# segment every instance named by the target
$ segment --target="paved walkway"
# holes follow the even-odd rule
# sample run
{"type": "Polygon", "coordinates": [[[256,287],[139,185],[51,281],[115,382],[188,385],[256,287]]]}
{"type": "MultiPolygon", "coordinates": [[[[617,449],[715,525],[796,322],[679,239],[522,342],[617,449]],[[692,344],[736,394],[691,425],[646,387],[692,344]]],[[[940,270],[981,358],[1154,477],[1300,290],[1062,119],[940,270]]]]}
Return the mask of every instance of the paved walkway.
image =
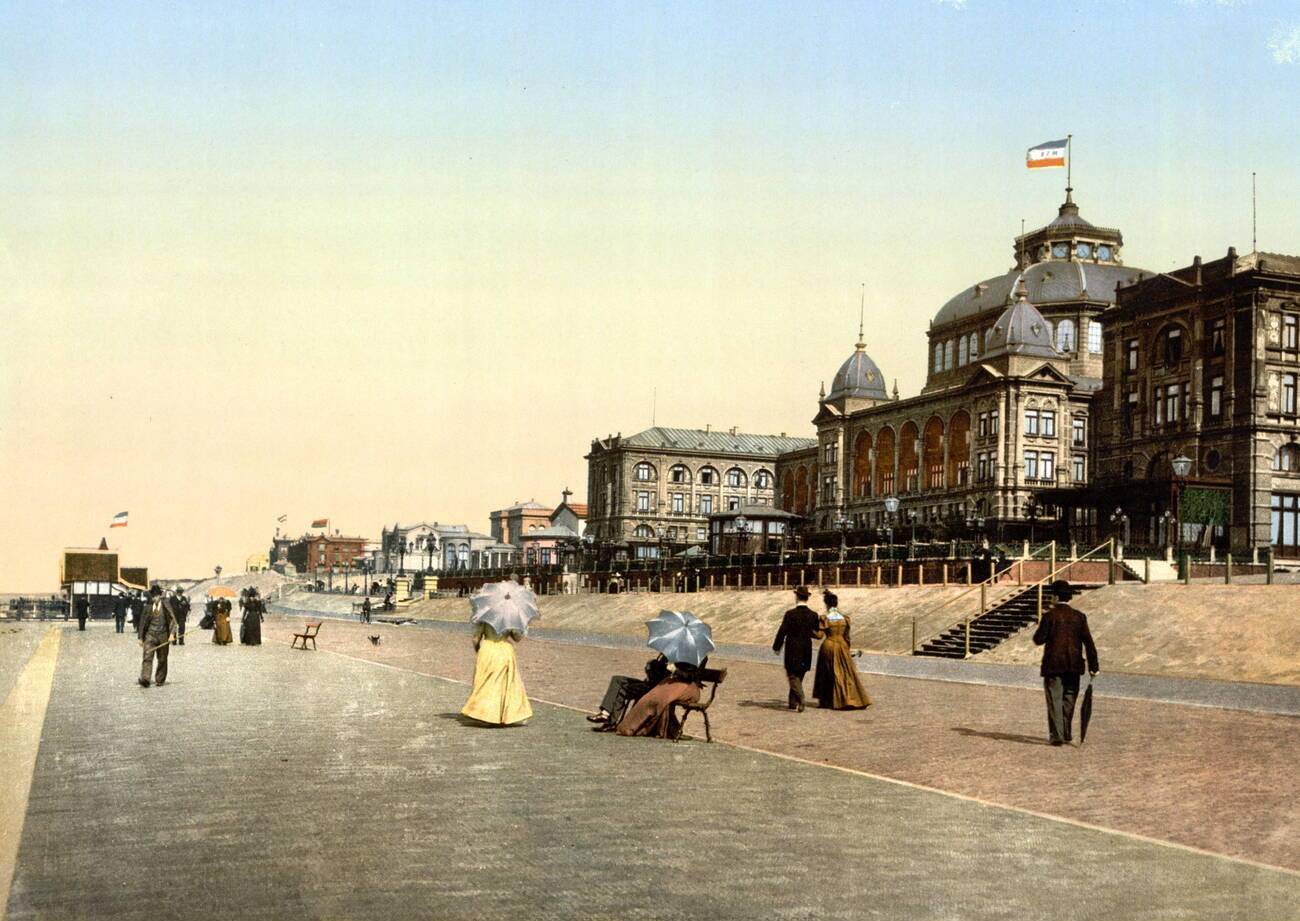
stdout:
{"type": "MultiPolygon", "coordinates": [[[[461,635],[330,622],[322,631],[321,653],[290,651],[285,636],[292,623],[273,617],[262,648],[218,647],[199,641],[175,650],[167,688],[134,686],[139,647],[105,627],[63,632],[51,681],[8,909],[8,918],[363,918],[516,919],[1001,918],[1285,918],[1298,916],[1300,875],[814,764],[778,750],[842,724],[850,736],[876,732],[895,685],[1027,698],[1021,691],[880,678],[871,683],[880,705],[863,714],[787,713],[744,703],[751,679],[769,680],[771,666],[736,665],[735,704],[719,712],[732,734],[758,732],[750,746],[622,739],[592,732],[570,708],[538,702],[526,728],[483,729],[458,717],[473,656],[461,635]],[[786,728],[761,738],[769,720],[786,728]]],[[[544,698],[567,670],[574,695],[585,697],[616,666],[645,658],[640,652],[525,642],[520,659],[531,692],[544,698]]],[[[973,750],[991,745],[1024,761],[1060,756],[1052,772],[1068,784],[1090,749],[1053,750],[946,732],[973,750]]],[[[1285,718],[1235,714],[1233,720],[1277,720],[1285,718]]],[[[1215,712],[1178,707],[1197,720],[1215,712]]],[[[1295,828],[1278,828],[1293,846],[1295,828]]]]}
{"type": "MultiPolygon", "coordinates": [[[[1300,687],[1253,683],[1165,677],[1104,671],[1099,677],[1095,696],[1300,716],[1300,687]]],[[[868,674],[1041,690],[1041,680],[1035,667],[968,660],[863,653],[858,660],[859,671],[868,674]]],[[[551,630],[538,626],[531,632],[535,638],[557,643],[627,649],[644,649],[643,639],[625,635],[551,630]]],[[[716,653],[729,659],[770,663],[774,656],[767,647],[722,643],[716,653]]],[[[466,634],[471,630],[467,623],[421,620],[408,622],[408,626],[466,634]]],[[[276,611],[291,616],[334,619],[355,622],[353,617],[275,606],[276,611]]],[[[378,614],[377,618],[400,619],[400,615],[378,614]]]]}

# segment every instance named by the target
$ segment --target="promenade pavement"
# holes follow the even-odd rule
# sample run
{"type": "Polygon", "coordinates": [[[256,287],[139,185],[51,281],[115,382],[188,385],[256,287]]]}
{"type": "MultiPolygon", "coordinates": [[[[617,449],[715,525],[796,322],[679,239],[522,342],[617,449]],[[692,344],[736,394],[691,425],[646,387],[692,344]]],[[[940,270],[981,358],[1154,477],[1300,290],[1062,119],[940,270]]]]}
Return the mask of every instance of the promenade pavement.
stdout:
{"type": "MultiPolygon", "coordinates": [[[[1107,759],[1129,760],[1128,741],[1097,745],[1138,714],[1107,710],[1108,734],[1071,750],[1041,746],[1041,698],[1020,690],[901,679],[872,679],[877,705],[861,714],[775,710],[777,667],[737,663],[717,704],[720,733],[736,744],[672,743],[591,733],[573,706],[589,707],[611,672],[639,670],[643,653],[526,641],[519,650],[536,714],[525,728],[487,729],[459,717],[473,656],[463,635],[390,626],[326,623],[318,653],[289,650],[286,634],[299,620],[271,618],[263,647],[213,647],[202,632],[172,654],[172,674],[165,688],[137,687],[138,645],[99,623],[84,633],[48,625],[23,626],[32,655],[9,684],[29,697],[42,686],[40,662],[56,659],[42,685],[48,697],[19,831],[5,815],[0,842],[18,841],[6,909],[8,918],[342,918],[539,919],[972,918],[1253,918],[1295,918],[1300,874],[1266,865],[1295,849],[1295,813],[1282,796],[1252,808],[1254,831],[1208,853],[898,782],[823,759],[891,739],[889,710],[917,706],[920,719],[943,714],[934,733],[980,769],[967,772],[928,737],[918,741],[930,754],[880,768],[897,772],[933,757],[938,778],[1024,769],[1013,788],[1040,789],[1043,812],[1071,798],[1054,787],[1110,801],[1110,779],[1079,780],[1107,759]],[[1269,849],[1262,812],[1279,811],[1269,849]],[[1249,843],[1248,860],[1223,855],[1249,843]]],[[[1206,723],[1218,711],[1163,705],[1138,731],[1169,722],[1218,748],[1225,796],[1249,805],[1263,776],[1290,760],[1266,745],[1295,747],[1293,718],[1237,713],[1206,723]],[[1228,724],[1262,720],[1233,736],[1228,724]],[[1237,766],[1254,758],[1260,779],[1237,766]]],[[[1184,779],[1128,770],[1128,787],[1180,789],[1184,779]]],[[[17,654],[0,656],[0,676],[11,675],[17,654]]],[[[1156,736],[1145,755],[1152,762],[1169,738],[1156,736]]],[[[1192,762],[1179,748],[1171,775],[1192,762]]]]}

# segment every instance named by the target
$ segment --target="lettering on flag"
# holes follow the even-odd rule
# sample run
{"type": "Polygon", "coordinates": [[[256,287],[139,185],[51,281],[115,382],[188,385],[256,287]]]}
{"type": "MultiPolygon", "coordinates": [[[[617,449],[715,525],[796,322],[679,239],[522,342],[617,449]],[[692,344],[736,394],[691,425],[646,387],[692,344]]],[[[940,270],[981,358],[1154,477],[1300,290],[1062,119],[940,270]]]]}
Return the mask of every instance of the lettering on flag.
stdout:
{"type": "Polygon", "coordinates": [[[1068,149],[1068,139],[1061,139],[1042,143],[1030,148],[1027,152],[1026,166],[1030,169],[1066,166],[1066,161],[1068,149]]]}

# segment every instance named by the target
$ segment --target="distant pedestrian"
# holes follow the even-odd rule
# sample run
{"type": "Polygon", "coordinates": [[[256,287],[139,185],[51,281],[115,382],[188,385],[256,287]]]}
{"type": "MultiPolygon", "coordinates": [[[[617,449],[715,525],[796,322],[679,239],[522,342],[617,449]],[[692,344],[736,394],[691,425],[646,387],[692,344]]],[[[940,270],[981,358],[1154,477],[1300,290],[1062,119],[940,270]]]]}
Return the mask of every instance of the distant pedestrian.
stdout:
{"type": "Polygon", "coordinates": [[[114,599],[114,610],[115,632],[119,634],[124,633],[124,627],[127,614],[127,610],[129,602],[126,596],[116,596],[114,599]]]}
{"type": "Polygon", "coordinates": [[[785,613],[773,645],[773,651],[779,653],[784,649],[784,663],[789,685],[788,708],[801,713],[805,709],[803,684],[804,678],[812,663],[812,640],[821,635],[818,615],[805,604],[811,595],[807,587],[801,586],[795,589],[797,605],[785,613]]]}
{"type": "Polygon", "coordinates": [[[1049,728],[1049,739],[1052,745],[1059,746],[1071,742],[1073,714],[1084,666],[1084,652],[1086,652],[1088,672],[1093,676],[1099,671],[1098,654],[1084,613],[1067,604],[1074,594],[1072,586],[1066,580],[1058,580],[1050,586],[1057,603],[1045,612],[1033,638],[1034,644],[1044,646],[1040,674],[1044,682],[1049,728]]]}
{"type": "Polygon", "coordinates": [[[143,658],[139,684],[147,689],[153,680],[159,688],[166,682],[168,671],[168,655],[170,639],[175,629],[175,617],[171,600],[164,596],[161,586],[155,585],[150,590],[150,595],[141,616],[141,645],[143,649],[143,658]],[[156,675],[154,670],[156,658],[156,675]]]}
{"type": "Polygon", "coordinates": [[[364,623],[371,623],[372,609],[369,597],[366,597],[362,603],[361,612],[361,618],[364,623]]]}
{"type": "Polygon", "coordinates": [[[215,613],[212,643],[220,645],[227,645],[233,642],[232,634],[229,621],[232,608],[229,598],[218,598],[215,602],[215,613]]]}
{"type": "Polygon", "coordinates": [[[83,596],[79,601],[81,602],[76,605],[76,618],[78,622],[78,629],[83,632],[86,628],[86,622],[88,614],[88,597],[83,596]]]}
{"type": "Polygon", "coordinates": [[[247,598],[244,603],[241,624],[240,642],[244,645],[261,645],[261,624],[264,616],[261,600],[257,595],[255,588],[250,588],[247,598]]]}
{"type": "Polygon", "coordinates": [[[184,645],[187,621],[191,606],[190,600],[184,593],[180,586],[176,586],[173,604],[177,625],[176,635],[174,645],[184,645]]]}

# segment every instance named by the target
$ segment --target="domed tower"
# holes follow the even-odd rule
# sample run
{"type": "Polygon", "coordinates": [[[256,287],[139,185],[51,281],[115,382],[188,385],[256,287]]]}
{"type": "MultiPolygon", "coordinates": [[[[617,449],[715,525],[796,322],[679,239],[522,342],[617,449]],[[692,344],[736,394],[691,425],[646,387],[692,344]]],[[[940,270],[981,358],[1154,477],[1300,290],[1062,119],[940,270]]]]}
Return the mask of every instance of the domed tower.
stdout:
{"type": "Polygon", "coordinates": [[[1056,362],[1062,371],[1067,359],[1053,343],[1050,324],[1029,300],[1027,286],[1023,279],[1017,285],[1014,302],[1003,311],[990,329],[982,362],[993,366],[1004,375],[1017,376],[1030,372],[1045,361],[1056,362]]]}
{"type": "Polygon", "coordinates": [[[882,373],[872,358],[867,354],[864,336],[864,326],[860,323],[859,337],[854,350],[842,364],[832,380],[831,391],[821,397],[822,405],[832,404],[842,412],[850,412],[889,401],[882,373]]]}
{"type": "Polygon", "coordinates": [[[1068,375],[1077,380],[1099,384],[1102,374],[1102,325],[1105,312],[1114,305],[1116,285],[1128,285],[1151,273],[1122,265],[1123,236],[1119,230],[1097,226],[1082,218],[1070,188],[1056,218],[1042,227],[1014,238],[1015,264],[1007,273],[978,283],[951,298],[930,322],[927,384],[923,392],[937,391],[964,384],[974,366],[982,362],[988,351],[994,321],[1016,302],[1015,292],[1022,283],[1046,328],[1049,342],[1068,362],[1068,375]]]}

